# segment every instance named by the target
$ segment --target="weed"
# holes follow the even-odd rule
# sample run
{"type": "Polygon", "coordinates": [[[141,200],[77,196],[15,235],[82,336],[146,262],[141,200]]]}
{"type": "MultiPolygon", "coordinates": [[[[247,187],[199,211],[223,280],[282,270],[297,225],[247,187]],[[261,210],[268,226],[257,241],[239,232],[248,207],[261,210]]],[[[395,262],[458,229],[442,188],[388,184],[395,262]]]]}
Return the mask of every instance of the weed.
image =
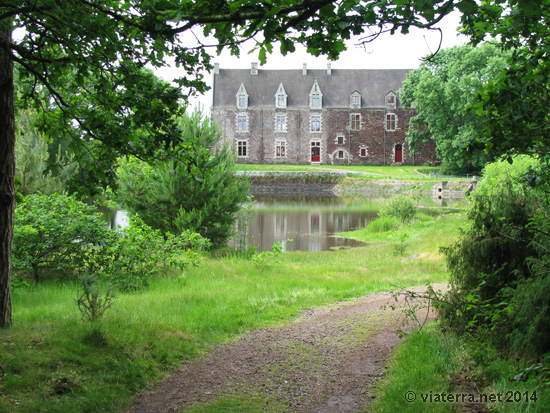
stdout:
{"type": "Polygon", "coordinates": [[[114,291],[111,286],[107,286],[102,292],[98,284],[98,278],[94,275],[89,274],[79,278],[82,290],[76,300],[76,303],[83,319],[92,322],[101,318],[107,310],[111,307],[116,296],[114,291]]]}

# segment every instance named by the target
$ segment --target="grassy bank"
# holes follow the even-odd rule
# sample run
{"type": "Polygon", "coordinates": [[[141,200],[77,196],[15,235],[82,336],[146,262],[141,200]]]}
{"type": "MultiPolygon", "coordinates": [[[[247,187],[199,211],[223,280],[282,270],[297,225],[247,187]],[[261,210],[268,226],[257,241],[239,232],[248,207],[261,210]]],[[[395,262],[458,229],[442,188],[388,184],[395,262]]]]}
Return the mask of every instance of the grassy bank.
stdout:
{"type": "MultiPolygon", "coordinates": [[[[394,180],[417,181],[428,181],[433,182],[442,180],[442,178],[432,177],[431,179],[428,174],[438,174],[440,171],[438,167],[416,166],[400,166],[348,165],[286,165],[282,164],[274,165],[252,164],[237,164],[237,170],[242,171],[290,172],[302,172],[315,171],[319,172],[326,171],[346,171],[362,173],[364,175],[354,175],[352,179],[373,179],[377,180],[381,179],[394,180]]],[[[444,180],[469,180],[465,177],[448,177],[444,180]]]]}
{"type": "Polygon", "coordinates": [[[45,284],[13,291],[14,327],[0,332],[0,411],[115,411],[124,407],[138,391],[176,367],[183,361],[195,358],[219,343],[231,339],[248,330],[288,321],[305,309],[366,294],[407,286],[443,282],[447,276],[444,262],[437,249],[455,239],[462,218],[456,215],[436,218],[425,217],[414,225],[390,234],[352,234],[367,241],[367,247],[346,250],[316,253],[298,252],[281,254],[280,263],[264,270],[258,270],[251,261],[235,257],[221,258],[206,258],[199,267],[194,267],[168,278],[153,280],[147,289],[131,294],[121,294],[102,320],[94,324],[81,321],[75,302],[77,291],[76,285],[45,284]],[[407,243],[405,249],[396,254],[396,245],[407,243]],[[404,256],[413,256],[412,260],[403,260],[404,256]]]}
{"type": "Polygon", "coordinates": [[[464,338],[459,338],[451,334],[442,334],[435,323],[413,333],[397,349],[388,367],[388,374],[377,386],[377,398],[368,411],[393,413],[397,411],[418,412],[437,412],[478,411],[487,407],[500,412],[550,412],[550,388],[540,380],[541,375],[537,376],[533,373],[527,381],[510,380],[532,363],[521,360],[506,360],[496,357],[488,348],[480,349],[473,346],[464,338]]]}

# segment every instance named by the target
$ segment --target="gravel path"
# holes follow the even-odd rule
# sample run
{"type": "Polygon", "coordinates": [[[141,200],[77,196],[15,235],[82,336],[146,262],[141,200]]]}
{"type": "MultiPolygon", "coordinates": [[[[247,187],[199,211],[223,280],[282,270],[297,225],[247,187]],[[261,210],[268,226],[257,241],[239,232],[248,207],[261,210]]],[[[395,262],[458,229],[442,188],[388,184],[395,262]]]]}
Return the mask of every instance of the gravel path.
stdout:
{"type": "Polygon", "coordinates": [[[195,404],[212,402],[220,397],[245,400],[250,398],[263,401],[262,410],[268,412],[356,412],[368,410],[368,406],[373,397],[372,387],[383,376],[385,363],[400,340],[395,331],[400,326],[401,312],[382,306],[396,304],[390,293],[377,293],[351,301],[334,303],[330,306],[304,311],[297,320],[282,327],[256,330],[233,342],[218,347],[203,359],[185,364],[178,371],[155,387],[141,394],[127,412],[180,412],[195,404]]]}

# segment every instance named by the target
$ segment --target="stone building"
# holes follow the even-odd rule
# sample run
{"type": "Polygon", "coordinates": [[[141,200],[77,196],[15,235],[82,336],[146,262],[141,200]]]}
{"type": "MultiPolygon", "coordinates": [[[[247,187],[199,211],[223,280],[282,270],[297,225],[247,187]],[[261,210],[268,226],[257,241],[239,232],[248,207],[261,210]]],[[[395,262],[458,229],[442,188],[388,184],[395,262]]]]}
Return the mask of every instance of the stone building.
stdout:
{"type": "Polygon", "coordinates": [[[409,153],[405,137],[411,117],[415,115],[414,109],[406,109],[402,106],[396,93],[401,87],[408,70],[333,70],[328,63],[326,70],[308,70],[304,63],[302,70],[262,70],[253,62],[251,69],[221,69],[216,63],[214,72],[212,116],[221,125],[224,140],[234,143],[238,163],[278,164],[403,165],[418,165],[435,161],[435,145],[427,144],[413,155],[409,153]]]}

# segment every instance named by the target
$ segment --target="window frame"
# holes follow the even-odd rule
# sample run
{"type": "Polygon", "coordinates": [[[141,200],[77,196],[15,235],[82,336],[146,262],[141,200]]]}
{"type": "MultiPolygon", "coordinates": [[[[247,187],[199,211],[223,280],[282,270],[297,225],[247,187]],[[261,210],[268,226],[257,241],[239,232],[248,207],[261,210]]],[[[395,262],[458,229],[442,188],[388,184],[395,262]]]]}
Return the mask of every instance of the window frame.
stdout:
{"type": "Polygon", "coordinates": [[[248,132],[248,114],[244,113],[238,113],[236,116],[236,129],[238,133],[248,132]]]}
{"type": "Polygon", "coordinates": [[[356,131],[361,130],[362,124],[362,117],[361,113],[351,113],[350,116],[350,130],[352,130],[356,131]]]}
{"type": "Polygon", "coordinates": [[[397,130],[397,116],[396,114],[392,112],[388,112],[385,116],[385,129],[386,131],[390,131],[392,132],[397,130]]]}
{"type": "Polygon", "coordinates": [[[287,115],[285,114],[275,114],[275,131],[278,132],[287,132],[287,115]]]}
{"type": "Polygon", "coordinates": [[[314,114],[310,115],[310,132],[315,133],[320,133],[322,128],[322,118],[321,114],[314,114]],[[314,127],[317,126],[317,128],[314,127]]]}
{"type": "Polygon", "coordinates": [[[240,158],[248,158],[249,149],[248,146],[248,140],[239,139],[236,143],[237,143],[237,157],[240,158]]]}
{"type": "Polygon", "coordinates": [[[275,143],[275,157],[278,158],[286,158],[287,156],[287,141],[285,140],[276,140],[275,143]]]}

